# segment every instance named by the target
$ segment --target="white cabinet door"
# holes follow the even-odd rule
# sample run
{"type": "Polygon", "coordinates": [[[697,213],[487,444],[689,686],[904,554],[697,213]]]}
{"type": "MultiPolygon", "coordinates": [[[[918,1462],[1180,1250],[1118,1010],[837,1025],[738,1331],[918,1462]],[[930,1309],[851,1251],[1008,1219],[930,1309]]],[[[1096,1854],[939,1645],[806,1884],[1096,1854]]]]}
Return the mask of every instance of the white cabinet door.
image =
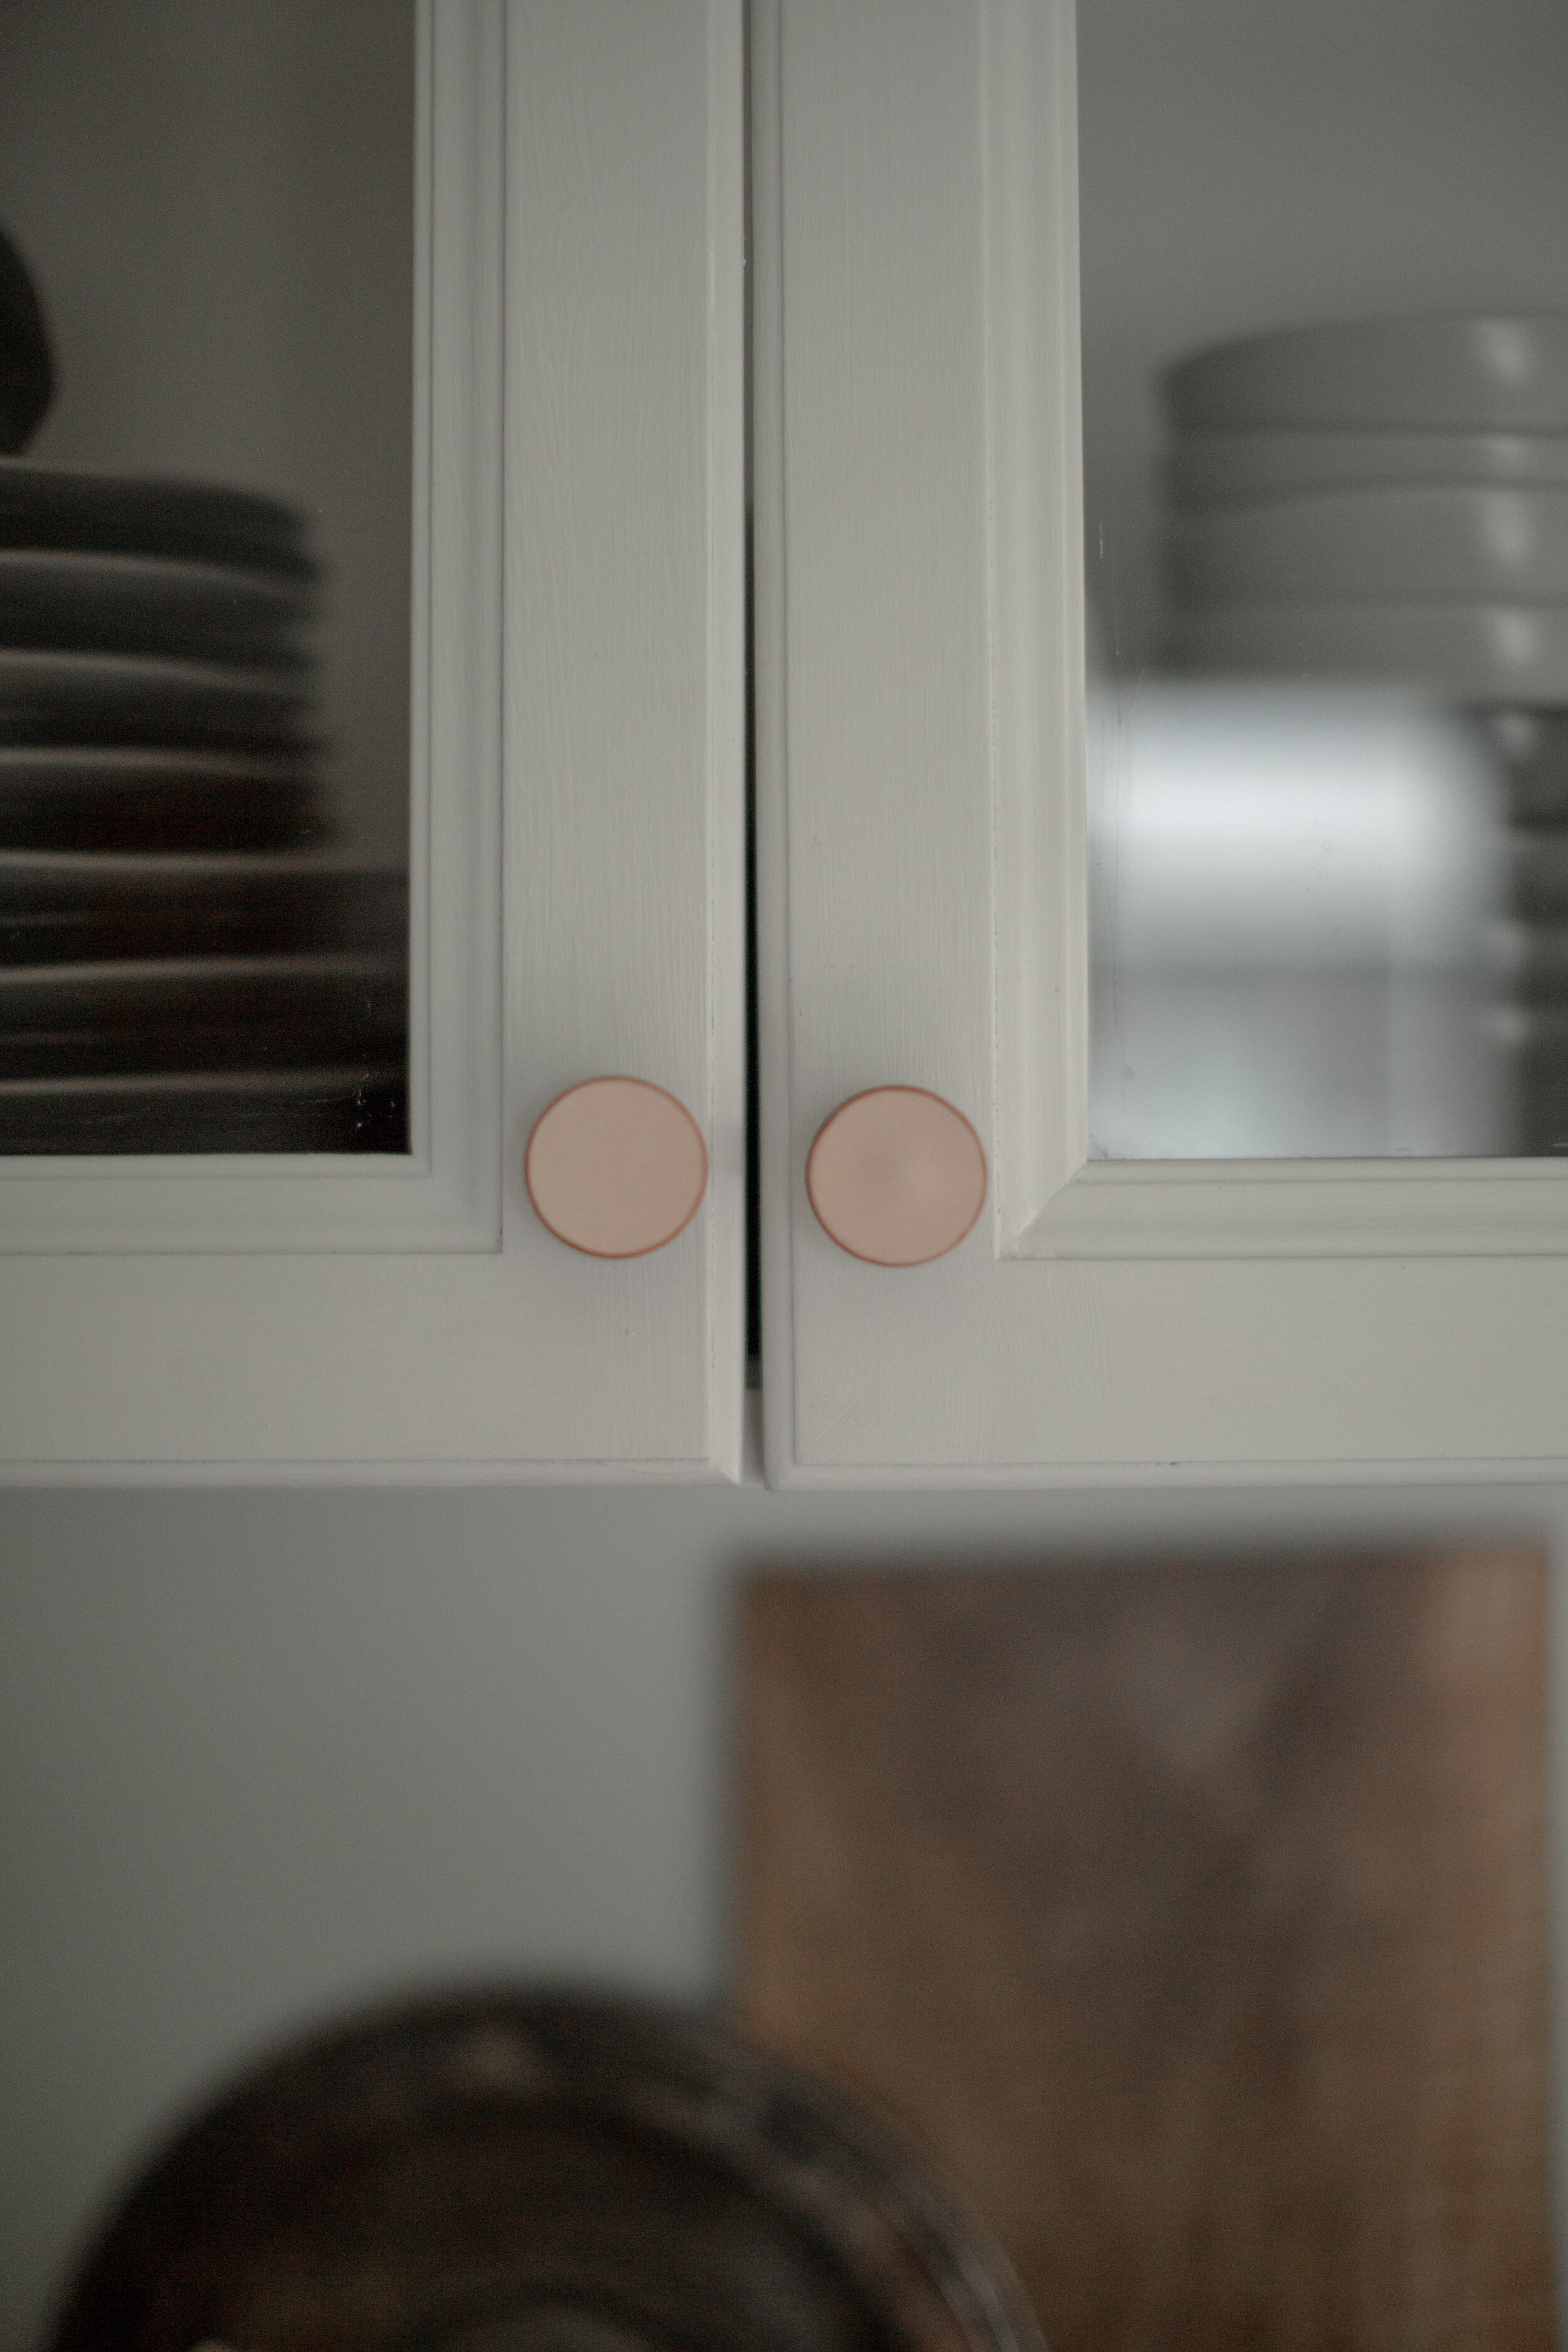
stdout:
{"type": "Polygon", "coordinates": [[[11,1159],[0,1164],[0,1453],[11,1477],[736,1476],[743,1373],[743,896],[742,66],[741,0],[422,0],[418,14],[412,749],[410,1145],[396,1157],[11,1159]],[[562,1245],[535,1216],[523,1181],[523,1149],[536,1118],[563,1089],[599,1075],[631,1075],[679,1097],[706,1139],[710,1182],[696,1218],[662,1250],[612,1262],[562,1245]]]}
{"type": "Polygon", "coordinates": [[[1559,1476],[1568,1452],[1568,1171],[1556,1160],[1111,1162],[1089,1158],[1075,57],[1072,0],[765,0],[754,36],[758,738],[763,1004],[764,1376],[768,1475],[775,1483],[1559,1476]],[[804,1174],[815,1135],[837,1105],[882,1086],[931,1090],[972,1124],[990,1162],[985,1209],[964,1240],[931,1263],[889,1267],[838,1247],[816,1217],[804,1174]]]}

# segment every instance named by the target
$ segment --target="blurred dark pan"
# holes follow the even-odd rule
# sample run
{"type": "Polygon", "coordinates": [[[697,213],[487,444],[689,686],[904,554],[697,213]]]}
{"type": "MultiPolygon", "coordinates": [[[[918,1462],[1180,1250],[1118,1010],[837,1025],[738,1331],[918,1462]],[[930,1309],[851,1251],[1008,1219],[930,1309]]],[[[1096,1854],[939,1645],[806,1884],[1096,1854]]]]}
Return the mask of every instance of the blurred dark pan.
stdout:
{"type": "Polygon", "coordinates": [[[0,1082],[0,1156],[265,1152],[402,1152],[406,1150],[406,1086],[402,1066],[363,1065],[300,1070],[176,1074],[115,1078],[0,1082]]]}
{"type": "Polygon", "coordinates": [[[308,673],[230,668],[216,665],[88,653],[0,650],[0,744],[20,746],[113,744],[258,749],[307,748],[302,728],[309,703],[308,673]]]}
{"type": "Polygon", "coordinates": [[[349,953],[137,962],[122,961],[0,970],[0,1078],[18,1080],[186,1071],[206,1071],[400,1061],[406,1047],[406,972],[402,955],[349,953]]]}
{"type": "Polygon", "coordinates": [[[0,967],[148,958],[279,955],[324,949],[396,951],[406,936],[406,883],[398,872],[350,868],[284,855],[245,856],[0,854],[0,967]]]}
{"type": "Polygon", "coordinates": [[[411,2006],[304,2045],[228,2094],[157,2162],[110,2225],[64,2309],[51,2352],[188,2352],[205,2338],[247,2352],[1044,2352],[1029,2309],[994,2245],[931,2186],[904,2145],[839,2095],[713,2025],[621,2002],[540,1999],[500,1992],[411,2006]]]}
{"type": "Polygon", "coordinates": [[[132,555],[79,551],[0,549],[0,645],[7,648],[128,654],[181,660],[216,661],[256,667],[300,667],[306,657],[299,638],[312,612],[309,584],[253,569],[132,555]]]}
{"type": "Polygon", "coordinates": [[[0,461],[0,547],[75,549],[182,558],[221,565],[236,562],[303,581],[314,576],[300,512],[281,500],[255,493],[177,480],[120,477],[39,467],[13,459],[0,461]]]}
{"type": "Polygon", "coordinates": [[[0,748],[0,848],[18,850],[268,850],[324,842],[331,836],[318,777],[312,759],[297,751],[201,751],[140,746],[0,748]]]}

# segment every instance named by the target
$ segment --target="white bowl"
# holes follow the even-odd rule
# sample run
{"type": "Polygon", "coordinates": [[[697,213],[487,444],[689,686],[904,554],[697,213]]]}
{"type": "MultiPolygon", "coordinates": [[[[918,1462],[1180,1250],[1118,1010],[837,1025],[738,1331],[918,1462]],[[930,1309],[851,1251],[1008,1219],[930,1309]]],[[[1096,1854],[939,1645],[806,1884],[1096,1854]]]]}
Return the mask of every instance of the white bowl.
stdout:
{"type": "Polygon", "coordinates": [[[1168,415],[1182,431],[1201,432],[1293,427],[1480,432],[1568,432],[1568,313],[1543,312],[1426,318],[1334,323],[1252,336],[1201,350],[1166,370],[1162,385],[1168,415]]]}
{"type": "Polygon", "coordinates": [[[1188,613],[1180,617],[1170,635],[1170,656],[1180,667],[1210,675],[1369,680],[1436,688],[1451,702],[1568,704],[1568,605],[1456,605],[1261,607],[1188,613]]]}
{"type": "Polygon", "coordinates": [[[1178,509],[1203,511],[1310,492],[1407,485],[1568,488],[1568,435],[1256,430],[1251,432],[1209,433],[1184,437],[1169,449],[1165,461],[1166,495],[1178,509]]]}
{"type": "Polygon", "coordinates": [[[1194,605],[1411,604],[1451,600],[1480,604],[1568,600],[1568,490],[1415,487],[1321,493],[1177,520],[1166,541],[1170,584],[1177,603],[1194,605]]]}

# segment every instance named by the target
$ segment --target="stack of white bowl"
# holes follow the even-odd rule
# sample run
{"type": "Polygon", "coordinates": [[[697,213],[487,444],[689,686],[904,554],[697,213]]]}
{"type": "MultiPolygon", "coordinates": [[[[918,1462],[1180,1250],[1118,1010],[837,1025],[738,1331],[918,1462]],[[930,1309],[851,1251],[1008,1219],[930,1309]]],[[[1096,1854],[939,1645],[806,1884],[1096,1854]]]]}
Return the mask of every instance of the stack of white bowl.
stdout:
{"type": "Polygon", "coordinates": [[[1494,743],[1509,788],[1521,966],[1514,983],[1521,1043],[1521,1150],[1543,1153],[1568,1150],[1568,314],[1542,313],[1419,318],[1315,326],[1247,338],[1199,351],[1167,371],[1162,390],[1173,436],[1167,468],[1173,656],[1183,668],[1220,675],[1366,681],[1412,687],[1474,713],[1494,743]]]}

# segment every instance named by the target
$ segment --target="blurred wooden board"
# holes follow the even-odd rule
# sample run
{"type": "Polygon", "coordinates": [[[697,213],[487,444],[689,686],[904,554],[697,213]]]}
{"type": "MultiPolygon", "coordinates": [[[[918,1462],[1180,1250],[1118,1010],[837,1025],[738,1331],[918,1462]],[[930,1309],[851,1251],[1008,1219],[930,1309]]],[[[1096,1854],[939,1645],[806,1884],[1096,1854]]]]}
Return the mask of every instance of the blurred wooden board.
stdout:
{"type": "Polygon", "coordinates": [[[1054,2352],[1544,2352],[1552,2338],[1546,2175],[1547,2005],[1543,1862],[1545,1563],[1533,1550],[1495,1548],[1411,1558],[1051,1571],[763,1575],[748,1584],[742,1615],[740,2010],[765,2042],[884,2103],[917,2130],[991,2223],[1032,2292],[1054,2352]]]}

